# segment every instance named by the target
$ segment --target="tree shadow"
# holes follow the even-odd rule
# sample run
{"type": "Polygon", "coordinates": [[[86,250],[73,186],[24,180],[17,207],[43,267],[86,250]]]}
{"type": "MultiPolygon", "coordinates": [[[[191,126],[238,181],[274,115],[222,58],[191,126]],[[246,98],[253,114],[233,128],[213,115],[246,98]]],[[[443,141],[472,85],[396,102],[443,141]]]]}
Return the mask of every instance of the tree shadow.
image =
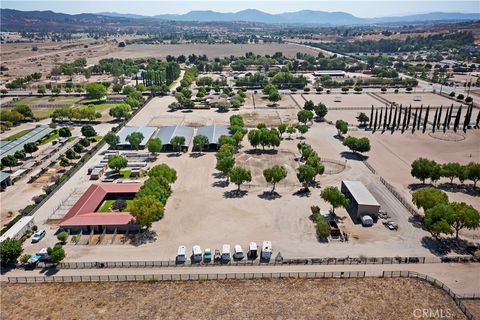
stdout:
{"type": "Polygon", "coordinates": [[[138,246],[149,243],[155,242],[157,239],[157,233],[153,230],[148,229],[135,234],[131,237],[131,241],[129,242],[134,246],[138,246]]]}
{"type": "Polygon", "coordinates": [[[238,190],[237,189],[233,190],[224,192],[224,198],[230,199],[235,198],[243,198],[248,192],[244,190],[238,190]]]}
{"type": "Polygon", "coordinates": [[[302,188],[292,194],[295,196],[302,197],[302,198],[305,197],[310,197],[311,193],[309,189],[307,188],[302,188]]]}
{"type": "Polygon", "coordinates": [[[421,239],[422,246],[426,248],[433,254],[437,256],[442,256],[451,253],[462,255],[466,255],[471,254],[470,250],[475,244],[463,239],[447,238],[437,238],[426,236],[421,239]]]}
{"type": "Polygon", "coordinates": [[[467,194],[471,196],[480,196],[480,188],[474,188],[473,185],[455,184],[446,183],[442,183],[437,185],[438,188],[444,191],[455,193],[462,193],[467,194]]]}
{"type": "Polygon", "coordinates": [[[265,149],[267,150],[259,149],[250,149],[244,152],[251,155],[263,155],[265,154],[269,155],[273,155],[278,154],[278,150],[276,149],[265,149]]]}
{"type": "Polygon", "coordinates": [[[216,179],[220,179],[225,177],[225,175],[221,172],[216,172],[212,173],[212,176],[216,179]]]}
{"type": "Polygon", "coordinates": [[[280,194],[275,191],[264,191],[263,193],[258,195],[259,198],[265,200],[273,200],[283,197],[280,194]]]}
{"type": "Polygon", "coordinates": [[[420,216],[416,215],[418,216],[410,216],[408,219],[408,221],[413,227],[427,231],[427,230],[422,221],[421,216],[420,216]]]}
{"type": "Polygon", "coordinates": [[[428,187],[432,187],[434,185],[430,184],[416,183],[411,183],[413,184],[409,184],[408,187],[411,191],[416,191],[416,190],[428,187]]]}
{"type": "Polygon", "coordinates": [[[363,156],[353,152],[349,151],[342,151],[340,154],[342,158],[349,159],[347,160],[352,160],[363,161],[364,159],[364,157],[363,156]]]}
{"type": "Polygon", "coordinates": [[[181,155],[181,153],[179,152],[173,152],[175,153],[170,153],[166,156],[169,158],[182,156],[181,155]]]}
{"type": "Polygon", "coordinates": [[[202,157],[206,154],[198,152],[197,152],[193,152],[189,154],[189,157],[192,158],[197,158],[202,157]]]}
{"type": "Polygon", "coordinates": [[[334,138],[338,140],[344,142],[342,141],[346,138],[343,136],[341,136],[337,134],[338,135],[334,135],[334,138]]]}
{"type": "Polygon", "coordinates": [[[220,181],[216,181],[212,183],[212,187],[223,188],[227,187],[229,184],[230,183],[226,180],[218,180],[220,181]]]}

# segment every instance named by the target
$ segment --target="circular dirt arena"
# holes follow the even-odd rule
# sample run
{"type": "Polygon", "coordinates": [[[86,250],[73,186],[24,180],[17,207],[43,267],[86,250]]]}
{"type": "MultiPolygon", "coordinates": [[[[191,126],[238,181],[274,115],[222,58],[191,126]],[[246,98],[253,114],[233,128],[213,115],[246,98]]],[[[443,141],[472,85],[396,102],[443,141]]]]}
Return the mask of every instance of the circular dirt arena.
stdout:
{"type": "Polygon", "coordinates": [[[329,175],[338,174],[344,171],[346,167],[346,162],[342,162],[341,160],[327,159],[322,158],[321,161],[325,168],[324,174],[329,175]]]}
{"type": "Polygon", "coordinates": [[[247,168],[251,171],[252,179],[251,183],[247,184],[250,186],[259,186],[264,187],[267,183],[263,175],[263,170],[273,166],[274,165],[282,165],[287,171],[287,177],[276,185],[280,187],[297,187],[301,186],[296,176],[296,172],[298,165],[295,154],[293,152],[286,150],[278,150],[266,149],[265,151],[258,149],[257,151],[251,150],[239,153],[236,158],[236,165],[247,168]]]}
{"type": "Polygon", "coordinates": [[[466,139],[465,135],[462,134],[457,132],[449,132],[437,131],[434,133],[432,132],[428,133],[429,136],[435,139],[446,141],[456,142],[465,140],[466,139]]]}

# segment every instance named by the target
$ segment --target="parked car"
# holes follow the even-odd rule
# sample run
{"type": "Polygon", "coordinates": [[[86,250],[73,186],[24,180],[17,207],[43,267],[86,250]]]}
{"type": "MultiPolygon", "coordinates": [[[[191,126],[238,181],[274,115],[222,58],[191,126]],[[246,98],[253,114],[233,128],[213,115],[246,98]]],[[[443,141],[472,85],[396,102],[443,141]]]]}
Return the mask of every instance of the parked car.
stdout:
{"type": "Polygon", "coordinates": [[[373,219],[372,217],[368,215],[365,215],[361,217],[361,222],[364,227],[368,227],[373,226],[373,219]]]}
{"type": "Polygon", "coordinates": [[[35,232],[32,237],[32,241],[30,242],[35,243],[36,243],[40,241],[46,234],[46,231],[44,230],[40,230],[36,232],[35,232]]]}
{"type": "Polygon", "coordinates": [[[222,262],[229,262],[231,260],[230,253],[230,245],[226,244],[225,243],[222,247],[222,249],[221,258],[222,262]]]}
{"type": "Polygon", "coordinates": [[[233,256],[234,260],[242,260],[244,258],[244,254],[241,245],[235,245],[234,248],[234,254],[233,256]]]}
{"type": "Polygon", "coordinates": [[[220,262],[221,258],[221,255],[220,250],[216,249],[215,248],[214,261],[216,262],[220,262]]]}
{"type": "Polygon", "coordinates": [[[258,247],[256,243],[254,242],[250,242],[249,245],[249,250],[247,254],[248,258],[248,259],[255,260],[257,258],[258,254],[258,247]]]}
{"type": "Polygon", "coordinates": [[[178,264],[182,264],[186,262],[186,247],[184,245],[180,245],[177,252],[176,263],[178,264]]]}
{"type": "Polygon", "coordinates": [[[198,245],[194,245],[192,249],[192,262],[195,263],[200,263],[202,260],[202,251],[200,246],[198,245]]]}
{"type": "Polygon", "coordinates": [[[269,261],[271,257],[272,253],[272,246],[271,241],[264,241],[262,245],[261,260],[264,261],[269,261]]]}
{"type": "Polygon", "coordinates": [[[388,221],[384,221],[383,223],[388,229],[393,230],[398,230],[398,224],[396,222],[389,220],[388,221]]]}
{"type": "Polygon", "coordinates": [[[206,263],[210,263],[212,260],[212,255],[211,250],[210,248],[206,248],[204,252],[203,259],[204,262],[206,263]]]}

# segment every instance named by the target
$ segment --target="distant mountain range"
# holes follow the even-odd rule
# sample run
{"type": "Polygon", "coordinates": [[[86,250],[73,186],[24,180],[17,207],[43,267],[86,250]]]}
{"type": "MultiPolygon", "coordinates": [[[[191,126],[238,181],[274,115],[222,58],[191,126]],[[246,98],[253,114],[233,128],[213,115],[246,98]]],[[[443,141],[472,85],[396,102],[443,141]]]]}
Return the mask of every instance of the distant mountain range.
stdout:
{"type": "Polygon", "coordinates": [[[440,21],[457,21],[480,20],[480,13],[447,13],[437,12],[396,17],[366,18],[360,18],[344,12],[330,12],[306,10],[276,14],[272,14],[253,9],[249,9],[233,13],[224,13],[212,11],[192,11],[185,14],[164,14],[153,16],[146,16],[131,14],[122,14],[113,12],[85,13],[73,15],[48,11],[22,11],[10,9],[0,9],[1,25],[5,30],[37,27],[46,29],[63,25],[72,25],[80,27],[93,23],[97,25],[104,23],[110,25],[120,24],[126,21],[179,21],[184,22],[188,21],[207,22],[227,22],[231,21],[273,24],[293,24],[340,25],[362,25],[386,23],[416,23],[440,21]]]}
{"type": "Polygon", "coordinates": [[[349,25],[379,23],[416,22],[446,21],[453,20],[457,21],[470,20],[480,20],[480,13],[454,13],[436,12],[394,17],[364,18],[360,18],[348,13],[342,12],[331,12],[307,10],[303,10],[295,12],[289,12],[277,14],[272,14],[253,9],[249,9],[233,13],[226,13],[211,11],[191,11],[185,14],[164,14],[152,16],[147,16],[128,14],[122,14],[110,12],[96,13],[99,15],[115,17],[134,18],[153,18],[162,20],[183,21],[197,21],[201,22],[220,21],[237,21],[266,23],[289,24],[318,24],[341,25],[349,25]]]}

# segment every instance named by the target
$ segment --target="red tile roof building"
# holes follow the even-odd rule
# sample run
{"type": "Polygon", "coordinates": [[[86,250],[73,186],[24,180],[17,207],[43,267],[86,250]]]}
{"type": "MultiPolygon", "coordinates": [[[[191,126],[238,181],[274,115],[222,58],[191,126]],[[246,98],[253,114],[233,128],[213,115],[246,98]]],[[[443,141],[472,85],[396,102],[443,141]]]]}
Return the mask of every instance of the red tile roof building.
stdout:
{"type": "Polygon", "coordinates": [[[142,185],[141,183],[100,183],[98,184],[92,184],[63,218],[59,224],[61,228],[75,228],[103,226],[121,226],[134,225],[134,217],[128,212],[96,212],[108,195],[115,194],[118,198],[127,197],[133,197],[139,190],[142,185]]]}

